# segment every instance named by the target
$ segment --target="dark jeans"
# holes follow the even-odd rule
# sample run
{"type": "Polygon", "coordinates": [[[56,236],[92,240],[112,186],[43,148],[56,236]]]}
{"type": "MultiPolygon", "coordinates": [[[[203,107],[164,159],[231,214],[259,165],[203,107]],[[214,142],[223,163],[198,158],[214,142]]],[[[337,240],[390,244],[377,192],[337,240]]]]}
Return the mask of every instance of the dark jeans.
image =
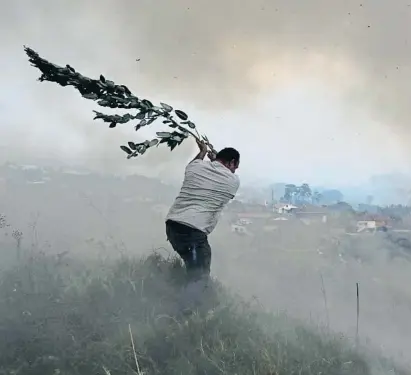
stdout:
{"type": "Polygon", "coordinates": [[[208,277],[210,273],[211,255],[211,248],[208,242],[207,234],[199,230],[171,220],[166,220],[166,235],[173,248],[180,256],[184,262],[190,279],[197,279],[206,276],[208,277]]]}

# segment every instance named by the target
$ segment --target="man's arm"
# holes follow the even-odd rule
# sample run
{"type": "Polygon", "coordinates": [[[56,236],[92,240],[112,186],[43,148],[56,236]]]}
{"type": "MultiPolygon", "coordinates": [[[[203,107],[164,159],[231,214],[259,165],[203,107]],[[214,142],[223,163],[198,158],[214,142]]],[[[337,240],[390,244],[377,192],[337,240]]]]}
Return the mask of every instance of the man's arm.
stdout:
{"type": "Polygon", "coordinates": [[[197,144],[199,148],[199,152],[195,157],[190,163],[196,160],[204,160],[204,158],[207,154],[208,150],[207,146],[205,143],[205,142],[197,140],[197,144]]]}

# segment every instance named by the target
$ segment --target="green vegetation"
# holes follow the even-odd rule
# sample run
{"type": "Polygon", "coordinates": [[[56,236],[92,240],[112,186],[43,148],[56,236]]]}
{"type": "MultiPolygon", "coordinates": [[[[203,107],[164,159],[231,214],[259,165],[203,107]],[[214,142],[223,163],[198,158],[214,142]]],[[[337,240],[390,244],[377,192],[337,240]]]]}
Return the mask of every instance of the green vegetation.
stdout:
{"type": "MultiPolygon", "coordinates": [[[[55,375],[100,374],[104,375],[143,374],[147,375],[160,374],[219,374],[258,375],[288,374],[366,375],[372,373],[367,357],[358,353],[343,339],[324,333],[312,331],[281,315],[274,316],[243,302],[214,281],[206,291],[196,290],[202,302],[194,307],[187,297],[184,270],[178,261],[154,254],[144,259],[121,259],[114,263],[98,262],[86,264],[62,257],[37,253],[21,253],[21,261],[0,272],[0,374],[55,375]],[[135,346],[133,350],[130,332],[135,346]]],[[[392,369],[390,364],[385,363],[386,369],[380,373],[400,374],[392,369]]]]}
{"type": "Polygon", "coordinates": [[[95,111],[95,118],[110,124],[109,129],[131,122],[135,123],[134,127],[136,131],[152,124],[158,120],[162,120],[163,124],[168,125],[171,131],[156,132],[157,137],[140,143],[128,142],[128,146],[123,145],[119,147],[126,153],[129,159],[143,154],[149,149],[164,143],[172,150],[190,136],[194,137],[198,141],[204,141],[212,153],[218,153],[205,135],[200,135],[195,124],[188,119],[188,115],[181,110],[175,109],[166,103],[160,103],[160,106],[156,106],[150,101],[146,99],[141,99],[136,96],[124,85],[118,85],[101,75],[98,79],[92,79],[82,75],[69,65],[64,67],[56,65],[41,57],[32,49],[25,47],[25,51],[29,58],[30,64],[41,71],[40,82],[45,81],[57,83],[61,86],[73,86],[84,98],[94,101],[101,107],[133,111],[131,113],[110,115],[95,111]]]}

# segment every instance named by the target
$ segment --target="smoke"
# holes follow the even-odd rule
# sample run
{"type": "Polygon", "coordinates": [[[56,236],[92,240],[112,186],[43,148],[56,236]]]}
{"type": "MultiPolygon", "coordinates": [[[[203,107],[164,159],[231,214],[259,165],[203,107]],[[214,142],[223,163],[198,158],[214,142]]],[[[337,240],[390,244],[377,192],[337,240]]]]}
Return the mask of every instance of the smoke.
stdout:
{"type": "MultiPolygon", "coordinates": [[[[37,113],[49,113],[51,105],[62,126],[76,132],[77,136],[88,141],[88,148],[82,150],[82,157],[88,160],[99,159],[117,169],[118,141],[125,139],[125,132],[105,132],[95,124],[84,124],[85,112],[79,104],[82,99],[72,93],[61,94],[69,89],[39,87],[33,82],[35,73],[22,56],[22,43],[28,45],[53,62],[64,64],[69,63],[84,74],[95,76],[102,73],[118,82],[128,84],[138,95],[157,100],[191,103],[198,118],[205,119],[208,113],[218,114],[225,111],[252,108],[264,95],[294,86],[313,83],[325,87],[328,95],[335,96],[346,106],[347,120],[363,112],[375,122],[389,129],[392,134],[407,145],[411,134],[408,125],[411,109],[407,102],[411,92],[409,82],[411,78],[411,51],[408,45],[408,38],[411,33],[411,8],[405,0],[324,1],[318,0],[307,2],[292,0],[259,1],[243,0],[199,0],[195,2],[186,0],[160,1],[137,0],[111,1],[74,0],[63,4],[47,0],[34,3],[26,1],[3,3],[0,18],[5,31],[1,35],[3,48],[10,57],[4,81],[21,80],[20,86],[30,98],[37,113]]],[[[161,159],[163,171],[169,171],[171,165],[163,151],[144,159],[144,165],[151,170],[161,159]]],[[[186,160],[193,146],[186,146],[185,150],[178,153],[177,160],[186,160]]],[[[256,125],[256,130],[263,130],[272,124],[256,125]]],[[[364,131],[372,133],[371,129],[364,126],[364,131]]],[[[43,120],[51,115],[42,114],[43,120]]]]}

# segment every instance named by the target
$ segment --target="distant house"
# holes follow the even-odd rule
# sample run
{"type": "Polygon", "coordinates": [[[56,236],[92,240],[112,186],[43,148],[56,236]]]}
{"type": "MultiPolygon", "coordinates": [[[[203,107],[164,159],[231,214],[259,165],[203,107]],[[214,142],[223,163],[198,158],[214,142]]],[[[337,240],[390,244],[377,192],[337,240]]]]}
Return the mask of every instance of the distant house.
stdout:
{"type": "Polygon", "coordinates": [[[317,206],[309,204],[303,206],[300,210],[296,211],[296,215],[304,224],[308,225],[314,223],[327,223],[328,219],[328,214],[329,214],[328,210],[324,207],[317,206]]]}
{"type": "Polygon", "coordinates": [[[390,219],[382,215],[374,214],[362,214],[359,218],[356,225],[357,229],[357,233],[363,232],[387,231],[389,225],[390,219]]]}
{"type": "Polygon", "coordinates": [[[387,227],[384,222],[381,222],[373,220],[369,220],[367,221],[357,221],[356,230],[357,228],[357,233],[366,232],[387,231],[387,227]]]}
{"type": "Polygon", "coordinates": [[[294,212],[299,209],[298,208],[297,206],[291,204],[287,204],[279,203],[274,205],[274,211],[280,214],[289,214],[294,212]]]}

